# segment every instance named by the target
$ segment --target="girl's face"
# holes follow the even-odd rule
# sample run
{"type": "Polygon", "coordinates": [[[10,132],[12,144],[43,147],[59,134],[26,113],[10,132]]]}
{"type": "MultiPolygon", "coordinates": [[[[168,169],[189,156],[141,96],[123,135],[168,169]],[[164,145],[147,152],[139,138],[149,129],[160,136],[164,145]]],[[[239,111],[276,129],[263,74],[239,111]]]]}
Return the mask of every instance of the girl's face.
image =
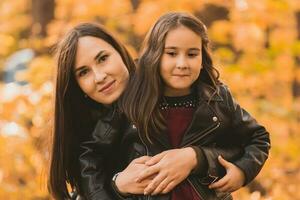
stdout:
{"type": "Polygon", "coordinates": [[[85,36],[79,38],[78,44],[75,64],[74,71],[76,79],[80,87],[85,94],[97,102],[107,105],[112,103],[117,100],[124,90],[126,86],[128,81],[129,73],[119,53],[109,44],[103,40],[99,38],[90,36],[85,36]]]}
{"type": "Polygon", "coordinates": [[[191,89],[192,84],[198,79],[202,66],[201,37],[194,32],[188,28],[184,26],[180,26],[170,31],[169,31],[166,37],[164,51],[162,57],[160,69],[160,74],[165,84],[164,91],[164,95],[169,96],[181,96],[189,94],[191,89]]]}

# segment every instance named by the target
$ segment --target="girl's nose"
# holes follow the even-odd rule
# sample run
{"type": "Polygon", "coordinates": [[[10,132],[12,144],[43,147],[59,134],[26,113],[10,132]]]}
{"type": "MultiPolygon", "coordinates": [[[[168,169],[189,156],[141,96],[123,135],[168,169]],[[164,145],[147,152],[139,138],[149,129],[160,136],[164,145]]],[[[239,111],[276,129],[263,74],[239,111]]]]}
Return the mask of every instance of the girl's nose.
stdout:
{"type": "Polygon", "coordinates": [[[188,68],[188,64],[186,59],[185,56],[181,55],[183,56],[179,56],[176,63],[176,68],[181,69],[187,69],[188,68]]]}

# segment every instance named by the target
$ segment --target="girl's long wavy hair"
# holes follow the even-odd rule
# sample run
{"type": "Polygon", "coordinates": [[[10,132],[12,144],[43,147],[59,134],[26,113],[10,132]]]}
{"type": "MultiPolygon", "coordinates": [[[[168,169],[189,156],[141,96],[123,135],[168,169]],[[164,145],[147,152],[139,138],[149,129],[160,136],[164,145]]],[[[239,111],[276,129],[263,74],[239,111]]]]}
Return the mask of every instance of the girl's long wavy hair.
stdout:
{"type": "Polygon", "coordinates": [[[166,128],[165,121],[161,114],[158,106],[163,96],[164,84],[160,74],[161,59],[164,51],[166,37],[169,31],[173,30],[179,26],[183,26],[191,30],[201,37],[202,41],[202,69],[199,78],[194,82],[195,87],[199,81],[205,82],[213,87],[217,90],[217,86],[219,83],[219,73],[213,66],[212,58],[211,58],[209,50],[209,41],[206,27],[201,21],[191,14],[179,12],[170,12],[160,17],[148,33],[145,39],[139,60],[137,72],[134,77],[129,83],[128,90],[124,93],[124,97],[121,102],[121,107],[129,119],[137,126],[139,133],[151,143],[151,134],[163,132],[166,128]]]}
{"type": "Polygon", "coordinates": [[[79,152],[78,148],[80,141],[84,138],[87,133],[91,133],[93,127],[91,111],[96,107],[101,110],[101,104],[85,97],[77,82],[73,71],[75,63],[78,41],[81,37],[90,36],[101,39],[110,44],[120,55],[129,72],[129,77],[135,72],[135,65],[131,57],[123,45],[117,40],[103,27],[97,24],[91,23],[84,23],[76,26],[68,32],[57,46],[57,63],[56,82],[54,98],[54,112],[52,144],[50,167],[49,171],[48,188],[50,192],[55,199],[66,199],[70,198],[68,185],[73,189],[80,190],[79,185],[79,169],[78,158],[79,152]]]}

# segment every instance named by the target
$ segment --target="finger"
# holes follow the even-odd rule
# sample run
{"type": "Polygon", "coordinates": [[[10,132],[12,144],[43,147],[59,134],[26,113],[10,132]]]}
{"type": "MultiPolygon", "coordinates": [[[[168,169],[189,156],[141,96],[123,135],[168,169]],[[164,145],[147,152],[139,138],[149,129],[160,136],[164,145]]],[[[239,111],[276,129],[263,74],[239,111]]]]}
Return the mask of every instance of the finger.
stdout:
{"type": "Polygon", "coordinates": [[[209,188],[212,189],[216,189],[221,187],[228,183],[229,179],[228,180],[228,176],[224,176],[224,177],[216,182],[209,185],[209,188]]]}
{"type": "Polygon", "coordinates": [[[228,184],[226,185],[223,186],[223,187],[216,189],[218,192],[222,192],[223,193],[227,192],[231,192],[232,189],[230,185],[228,184]]]}
{"type": "Polygon", "coordinates": [[[163,180],[167,178],[167,175],[165,174],[161,174],[157,175],[145,189],[144,192],[145,195],[149,194],[153,194],[152,193],[163,180]]]}
{"type": "Polygon", "coordinates": [[[226,169],[230,167],[231,165],[231,163],[227,161],[220,155],[218,156],[218,160],[222,166],[224,166],[226,169]]]}
{"type": "Polygon", "coordinates": [[[241,187],[236,186],[232,186],[229,190],[228,192],[232,193],[233,192],[239,189],[241,187]]]}
{"type": "Polygon", "coordinates": [[[140,164],[143,164],[147,161],[151,159],[151,157],[147,156],[144,156],[137,158],[132,161],[132,162],[140,164]]]}
{"type": "Polygon", "coordinates": [[[146,165],[150,166],[155,164],[159,162],[167,153],[167,151],[165,151],[161,153],[154,156],[145,163],[146,165]]]}
{"type": "Polygon", "coordinates": [[[131,185],[133,184],[129,184],[128,187],[130,187],[130,190],[129,188],[128,193],[133,194],[139,194],[143,195],[144,194],[144,190],[148,185],[148,184],[152,181],[147,179],[141,182],[142,183],[138,183],[131,185]]]}
{"type": "Polygon", "coordinates": [[[139,182],[150,176],[151,176],[159,172],[160,169],[158,165],[155,165],[151,166],[141,172],[138,177],[138,178],[134,181],[139,182]]]}
{"type": "Polygon", "coordinates": [[[136,182],[137,187],[142,188],[143,188],[143,192],[141,193],[143,193],[145,188],[149,185],[151,181],[145,180],[141,181],[143,182],[137,183],[136,182]]]}
{"type": "Polygon", "coordinates": [[[143,180],[142,182],[138,183],[137,184],[139,188],[143,188],[143,190],[141,194],[144,194],[144,191],[149,184],[150,184],[152,180],[148,179],[143,180]]]}
{"type": "Polygon", "coordinates": [[[176,185],[175,181],[173,181],[169,182],[169,183],[162,192],[164,194],[169,193],[176,185]]]}
{"type": "Polygon", "coordinates": [[[172,181],[167,178],[164,179],[164,180],[160,182],[160,183],[156,188],[151,194],[152,195],[156,195],[162,193],[162,192],[168,185],[168,184],[172,181]]]}

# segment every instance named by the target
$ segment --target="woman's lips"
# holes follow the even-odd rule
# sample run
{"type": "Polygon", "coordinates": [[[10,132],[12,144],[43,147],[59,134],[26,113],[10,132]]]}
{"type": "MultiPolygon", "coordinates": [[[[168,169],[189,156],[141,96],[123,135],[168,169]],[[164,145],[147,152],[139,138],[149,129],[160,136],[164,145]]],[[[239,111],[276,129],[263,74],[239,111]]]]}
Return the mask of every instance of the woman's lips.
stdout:
{"type": "Polygon", "coordinates": [[[113,86],[116,81],[114,80],[110,82],[102,87],[99,91],[99,92],[106,93],[110,92],[113,87],[113,86]]]}

